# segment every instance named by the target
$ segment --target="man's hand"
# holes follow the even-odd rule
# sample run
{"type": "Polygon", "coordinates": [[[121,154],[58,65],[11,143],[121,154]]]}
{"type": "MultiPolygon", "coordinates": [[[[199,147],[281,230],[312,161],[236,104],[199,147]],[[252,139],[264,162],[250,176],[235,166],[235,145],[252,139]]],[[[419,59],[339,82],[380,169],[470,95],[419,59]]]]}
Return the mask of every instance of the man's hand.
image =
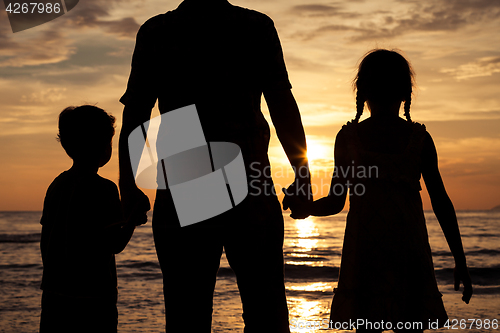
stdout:
{"type": "MultiPolygon", "coordinates": [[[[289,203],[289,207],[291,210],[290,218],[291,217],[294,219],[304,219],[310,216],[311,206],[312,201],[305,201],[293,196],[292,197],[288,197],[289,203]]],[[[287,199],[287,197],[284,198],[287,199]]]]}
{"type": "MultiPolygon", "coordinates": [[[[143,214],[151,209],[149,199],[138,187],[127,189],[122,191],[121,196],[121,200],[123,209],[125,216],[138,216],[137,212],[143,214]]],[[[142,219],[143,223],[139,223],[144,225],[147,221],[147,217],[146,220],[142,219]]]]}
{"type": "Polygon", "coordinates": [[[148,219],[147,214],[147,212],[138,210],[136,210],[132,212],[131,215],[128,220],[130,224],[134,225],[132,226],[137,226],[146,224],[148,219]]]}
{"type": "Polygon", "coordinates": [[[298,204],[303,203],[311,202],[313,199],[310,181],[308,177],[303,178],[297,177],[294,182],[287,188],[282,189],[285,195],[282,203],[284,210],[297,208],[298,204]]]}

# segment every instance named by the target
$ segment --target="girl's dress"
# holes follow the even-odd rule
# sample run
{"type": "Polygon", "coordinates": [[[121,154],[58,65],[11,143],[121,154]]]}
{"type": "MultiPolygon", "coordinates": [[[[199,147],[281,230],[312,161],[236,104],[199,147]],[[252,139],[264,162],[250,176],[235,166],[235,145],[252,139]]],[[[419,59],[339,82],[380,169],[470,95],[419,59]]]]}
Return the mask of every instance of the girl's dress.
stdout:
{"type": "Polygon", "coordinates": [[[421,154],[426,131],[425,126],[417,123],[412,124],[413,129],[408,146],[400,154],[386,154],[370,152],[363,149],[357,133],[357,124],[348,123],[343,129],[347,143],[347,150],[356,171],[353,179],[349,179],[355,184],[363,184],[355,188],[358,195],[350,195],[350,207],[347,219],[338,284],[332,303],[331,316],[334,325],[360,319],[374,323],[384,323],[383,329],[389,329],[388,322],[395,328],[398,322],[407,323],[420,322],[423,329],[436,326],[442,327],[448,318],[436,282],[420,193],[421,154]]]}

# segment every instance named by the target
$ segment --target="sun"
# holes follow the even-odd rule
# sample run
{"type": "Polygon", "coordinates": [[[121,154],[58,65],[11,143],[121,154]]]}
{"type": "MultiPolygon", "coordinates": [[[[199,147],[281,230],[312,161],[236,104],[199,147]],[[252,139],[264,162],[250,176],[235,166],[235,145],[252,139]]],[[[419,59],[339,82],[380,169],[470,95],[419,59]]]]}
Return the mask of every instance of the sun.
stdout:
{"type": "Polygon", "coordinates": [[[313,141],[307,143],[307,155],[308,159],[310,162],[314,162],[316,160],[326,159],[330,159],[331,158],[333,153],[328,145],[322,143],[318,143],[313,141]]]}

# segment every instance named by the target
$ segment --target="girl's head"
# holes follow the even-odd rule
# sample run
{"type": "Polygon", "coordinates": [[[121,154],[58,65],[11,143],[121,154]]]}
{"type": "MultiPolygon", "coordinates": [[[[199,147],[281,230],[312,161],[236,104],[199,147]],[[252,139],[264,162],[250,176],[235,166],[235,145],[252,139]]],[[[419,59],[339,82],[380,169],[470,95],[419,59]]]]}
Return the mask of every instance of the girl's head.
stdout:
{"type": "Polygon", "coordinates": [[[359,66],[357,75],[353,83],[354,88],[357,92],[356,99],[357,113],[354,122],[358,122],[363,112],[364,104],[367,101],[375,102],[380,105],[390,105],[395,103],[404,101],[405,116],[411,123],[410,110],[412,89],[414,85],[414,73],[408,60],[398,52],[384,49],[374,49],[365,55],[359,66]]]}

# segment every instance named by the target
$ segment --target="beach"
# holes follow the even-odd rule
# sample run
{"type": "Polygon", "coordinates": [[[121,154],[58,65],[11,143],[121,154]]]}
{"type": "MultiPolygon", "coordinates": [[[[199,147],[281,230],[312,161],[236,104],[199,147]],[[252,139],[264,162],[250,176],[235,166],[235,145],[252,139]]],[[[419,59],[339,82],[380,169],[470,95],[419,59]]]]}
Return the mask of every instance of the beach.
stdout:
{"type": "MultiPolygon", "coordinates": [[[[474,287],[474,294],[469,305],[461,302],[461,293],[453,291],[453,259],[433,212],[425,212],[436,276],[450,320],[456,319],[458,324],[432,331],[473,332],[494,332],[500,329],[478,327],[480,322],[484,324],[488,320],[500,320],[500,211],[458,211],[457,214],[474,287]],[[460,328],[460,320],[465,320],[467,328],[460,328]]],[[[324,332],[329,315],[333,291],[337,284],[346,215],[345,211],[335,216],[292,220],[285,211],[285,239],[284,244],[286,285],[291,327],[291,332],[324,332]]],[[[38,332],[40,309],[42,265],[39,248],[41,226],[39,220],[42,212],[0,212],[0,332],[38,332]]],[[[162,278],[154,247],[150,218],[148,224],[138,228],[126,249],[116,257],[118,274],[119,296],[119,332],[163,332],[165,323],[163,303],[162,278]]],[[[241,305],[234,275],[223,255],[214,297],[213,332],[243,332],[241,305]]],[[[185,310],[192,312],[193,320],[185,325],[196,325],[196,299],[192,299],[192,307],[185,310]]],[[[192,258],[194,266],[197,258],[192,258]]]]}

